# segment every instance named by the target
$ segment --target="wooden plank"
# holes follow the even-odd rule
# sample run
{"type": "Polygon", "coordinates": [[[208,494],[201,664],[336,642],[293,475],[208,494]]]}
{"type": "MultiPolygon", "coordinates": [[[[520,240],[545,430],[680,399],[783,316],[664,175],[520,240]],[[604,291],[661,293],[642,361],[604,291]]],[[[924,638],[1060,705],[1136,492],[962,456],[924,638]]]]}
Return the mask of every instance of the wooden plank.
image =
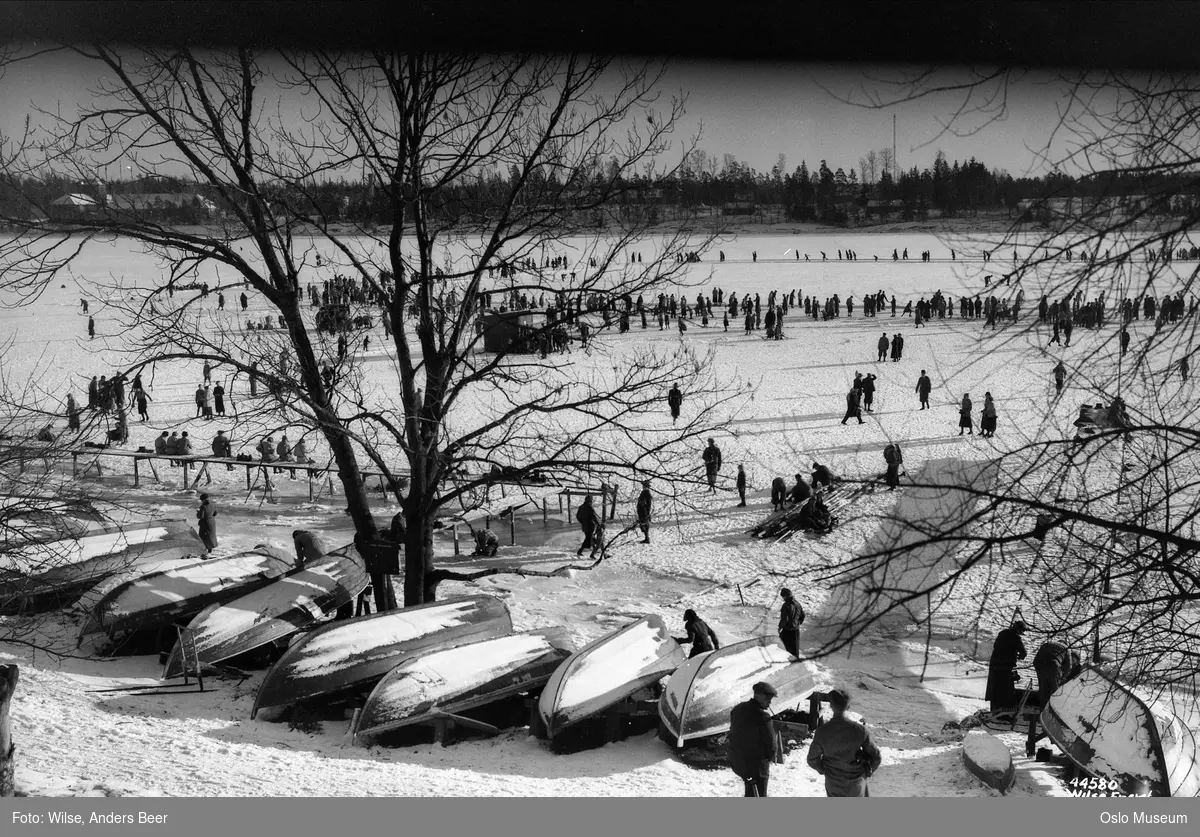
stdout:
{"type": "Polygon", "coordinates": [[[439,721],[449,721],[451,726],[454,724],[478,730],[493,736],[499,735],[501,731],[498,727],[461,715],[450,713],[439,709],[435,709],[431,712],[438,717],[438,721],[434,721],[435,725],[439,721]]]}

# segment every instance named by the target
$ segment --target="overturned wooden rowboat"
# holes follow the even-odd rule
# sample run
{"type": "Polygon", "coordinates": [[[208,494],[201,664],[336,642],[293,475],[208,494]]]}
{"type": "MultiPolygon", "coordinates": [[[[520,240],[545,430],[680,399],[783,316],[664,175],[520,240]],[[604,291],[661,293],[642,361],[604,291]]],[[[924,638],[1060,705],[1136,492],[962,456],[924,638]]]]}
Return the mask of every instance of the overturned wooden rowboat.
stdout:
{"type": "Polygon", "coordinates": [[[235,599],[276,580],[291,569],[293,562],[289,555],[272,546],[258,545],[253,549],[222,558],[206,560],[196,557],[174,560],[158,555],[125,573],[119,573],[103,581],[82,596],[79,605],[86,608],[86,616],[80,630],[80,640],[89,633],[155,629],[192,616],[211,605],[235,599]]]}
{"type": "Polygon", "coordinates": [[[136,568],[141,562],[203,554],[205,547],[193,530],[183,522],[171,521],[162,523],[116,528],[44,544],[33,544],[11,551],[0,565],[0,600],[16,600],[33,609],[67,604],[107,577],[136,568]]]}
{"type": "Polygon", "coordinates": [[[446,600],[324,625],[307,632],[297,639],[267,673],[259,689],[251,715],[252,719],[261,708],[286,705],[303,700],[355,690],[368,691],[400,661],[428,650],[512,633],[511,617],[505,604],[493,596],[478,595],[446,600]]]}
{"type": "MultiPolygon", "coordinates": [[[[215,664],[281,639],[314,625],[357,597],[369,583],[363,559],[353,546],[347,546],[309,562],[302,570],[295,570],[257,590],[232,601],[212,605],[195,616],[188,625],[188,631],[195,644],[197,659],[202,666],[215,664]]],[[[177,642],[164,668],[163,680],[184,674],[182,650],[177,642]]]]}
{"type": "Polygon", "coordinates": [[[451,716],[461,718],[459,713],[542,687],[573,650],[564,629],[558,627],[513,634],[425,652],[400,662],[378,684],[368,698],[352,729],[356,737],[374,735],[406,726],[451,716]]]}
{"type": "Polygon", "coordinates": [[[1200,795],[1200,777],[1196,733],[1166,708],[1142,696],[1101,668],[1089,666],[1053,694],[1041,714],[1041,721],[1050,738],[1071,760],[1089,773],[1116,782],[1123,794],[1194,797],[1200,795]]]}
{"type": "Polygon", "coordinates": [[[603,711],[627,697],[670,674],[686,661],[686,653],[673,638],[662,617],[651,614],[593,642],[570,656],[557,668],[544,688],[538,703],[538,710],[550,739],[568,727],[603,711]]]}
{"type": "Polygon", "coordinates": [[[774,687],[777,694],[771,710],[776,713],[795,708],[815,689],[814,672],[810,664],[790,655],[777,637],[760,637],[733,644],[689,660],[671,675],[659,703],[659,715],[666,731],[680,748],[689,741],[726,733],[730,725],[730,713],[735,706],[751,697],[753,684],[762,680],[774,687]]]}

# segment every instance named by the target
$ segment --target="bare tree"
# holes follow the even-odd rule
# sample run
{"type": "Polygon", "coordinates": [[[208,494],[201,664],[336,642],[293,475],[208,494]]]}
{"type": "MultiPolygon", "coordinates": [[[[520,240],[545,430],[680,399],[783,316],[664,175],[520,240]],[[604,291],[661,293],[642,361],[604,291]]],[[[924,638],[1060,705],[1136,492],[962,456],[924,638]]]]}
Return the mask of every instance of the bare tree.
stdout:
{"type": "Polygon", "coordinates": [[[659,169],[682,111],[682,99],[660,103],[661,67],[598,58],[458,55],[213,52],[70,47],[97,68],[97,98],[74,115],[42,114],[44,134],[6,149],[4,171],[11,190],[49,169],[94,172],[98,161],[135,156],[147,170],[182,169],[222,210],[221,221],[198,233],[164,224],[144,213],[107,204],[97,215],[32,228],[3,254],[10,286],[33,289],[73,263],[83,236],[114,233],[139,242],[162,260],[165,280],[182,286],[213,265],[233,276],[218,291],[246,284],[265,301],[282,326],[269,334],[206,321],[200,292],[166,306],[150,287],[124,313],[133,370],[157,362],[206,359],[264,385],[272,406],[251,415],[316,430],[329,448],[360,543],[375,542],[379,532],[361,476],[364,461],[385,475],[401,505],[405,523],[404,600],[409,605],[431,600],[441,580],[478,577],[435,567],[433,537],[438,511],[457,503],[470,508],[496,479],[521,480],[537,474],[574,485],[615,478],[696,479],[699,441],[722,427],[740,387],[712,381],[710,359],[689,350],[588,342],[588,351],[606,359],[583,366],[537,350],[556,333],[615,330],[642,306],[690,286],[688,254],[703,253],[713,233],[681,225],[649,239],[654,207],[633,199],[637,186],[673,174],[659,169]],[[366,315],[386,317],[395,388],[389,393],[365,376],[353,351],[332,351],[333,338],[319,330],[305,304],[320,259],[331,260],[342,273],[333,285],[366,315]],[[515,309],[547,296],[557,316],[529,318],[521,338],[491,352],[480,312],[490,293],[515,309]],[[337,222],[317,195],[322,177],[349,173],[366,180],[375,209],[362,222],[337,222]],[[661,404],[672,382],[688,392],[689,418],[675,427],[663,424],[661,404]],[[600,219],[605,236],[581,239],[600,219]]]}

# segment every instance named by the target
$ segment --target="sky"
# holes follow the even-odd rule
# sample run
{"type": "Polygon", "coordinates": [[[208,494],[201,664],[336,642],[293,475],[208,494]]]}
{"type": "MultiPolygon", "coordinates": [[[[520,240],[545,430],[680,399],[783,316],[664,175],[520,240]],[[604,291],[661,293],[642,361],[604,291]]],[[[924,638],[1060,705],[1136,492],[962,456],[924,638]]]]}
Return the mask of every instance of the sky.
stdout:
{"type": "MultiPolygon", "coordinates": [[[[891,147],[895,115],[897,161],[901,169],[930,167],[939,148],[951,161],[975,158],[991,168],[1004,169],[1014,176],[1044,173],[1045,164],[1032,149],[1041,148],[1055,121],[1058,90],[1046,74],[1024,77],[1009,88],[1007,116],[964,138],[942,130],[962,97],[943,95],[888,107],[860,107],[847,101],[865,103],[871,94],[886,96],[890,91],[877,80],[901,78],[903,68],[848,65],[812,65],[764,62],[702,61],[677,58],[670,60],[662,86],[664,96],[687,93],[686,113],[675,139],[679,144],[699,132],[698,147],[719,158],[728,152],[765,174],[783,152],[790,172],[804,160],[812,171],[824,158],[832,168],[856,169],[867,150],[891,147]]],[[[18,135],[33,104],[49,110],[70,110],[96,86],[95,69],[78,58],[59,55],[10,68],[0,80],[0,131],[6,136],[18,135]]],[[[106,173],[110,179],[129,177],[131,172],[119,162],[106,173]]],[[[941,72],[944,79],[963,79],[964,70],[951,68],[941,72]]],[[[959,127],[973,127],[979,122],[964,118],[959,127]]]]}
{"type": "MultiPolygon", "coordinates": [[[[855,106],[846,102],[866,103],[871,93],[886,96],[892,89],[877,83],[879,79],[895,80],[904,77],[905,68],[744,62],[674,62],[668,69],[669,78],[688,92],[687,121],[703,120],[699,147],[716,154],[732,153],[761,172],[770,171],[779,153],[786,154],[789,171],[805,159],[811,171],[824,158],[832,168],[858,168],[858,160],[869,150],[892,146],[895,114],[897,161],[901,169],[931,167],[937,150],[943,150],[949,160],[967,161],[973,156],[990,168],[1004,169],[1014,176],[1045,170],[1042,160],[1030,150],[1043,147],[1056,119],[1059,92],[1048,73],[1028,75],[1009,89],[1007,118],[992,122],[968,138],[943,132],[943,126],[963,99],[958,93],[884,108],[855,106]]],[[[964,78],[963,70],[944,70],[943,78],[964,78]]],[[[964,118],[960,128],[976,127],[981,122],[964,118]]]]}

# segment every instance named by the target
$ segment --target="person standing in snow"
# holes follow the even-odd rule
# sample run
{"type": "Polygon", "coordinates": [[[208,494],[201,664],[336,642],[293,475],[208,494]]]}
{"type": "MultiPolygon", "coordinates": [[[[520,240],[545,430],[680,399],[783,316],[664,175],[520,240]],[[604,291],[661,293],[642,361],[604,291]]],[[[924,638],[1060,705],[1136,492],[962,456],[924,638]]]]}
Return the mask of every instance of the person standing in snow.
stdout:
{"type": "Polygon", "coordinates": [[[1067,372],[1066,368],[1062,361],[1059,361],[1057,365],[1054,368],[1053,372],[1056,389],[1056,394],[1060,394],[1062,392],[1067,372]]]}
{"type": "Polygon", "coordinates": [[[1014,685],[1018,677],[1017,668],[1018,661],[1026,658],[1027,652],[1021,637],[1028,629],[1024,620],[1016,620],[1010,627],[1002,630],[997,634],[989,662],[989,667],[984,699],[990,702],[990,708],[993,714],[1003,709],[1011,709],[1017,705],[1017,694],[1014,685]]]}
{"type": "Polygon", "coordinates": [[[583,503],[576,513],[576,518],[583,531],[584,541],[577,551],[577,555],[581,555],[585,549],[590,549],[593,558],[602,538],[600,533],[601,525],[593,504],[593,495],[587,494],[583,503]]]}
{"type": "Polygon", "coordinates": [[[960,431],[959,435],[963,436],[963,430],[969,430],[971,435],[973,435],[972,411],[973,407],[969,394],[964,394],[960,407],[960,419],[959,423],[960,431]]]}
{"type": "Polygon", "coordinates": [[[679,419],[683,396],[676,382],[669,391],[667,399],[673,423],[679,419]]]}
{"type": "Polygon", "coordinates": [[[845,690],[835,689],[828,693],[828,699],[834,714],[833,718],[816,729],[808,750],[807,764],[818,773],[825,776],[826,797],[869,797],[868,780],[881,765],[881,753],[863,724],[845,718],[845,712],[851,700],[845,690]]]}
{"type": "Polygon", "coordinates": [[[746,500],[747,480],[743,465],[739,463],[736,481],[736,486],[739,496],[739,500],[738,507],[746,507],[746,500]]]}
{"type": "Polygon", "coordinates": [[[198,522],[198,532],[201,539],[209,553],[218,546],[215,518],[218,513],[209,501],[209,495],[203,493],[200,497],[200,505],[196,514],[198,522]]]}
{"type": "Polygon", "coordinates": [[[780,638],[789,654],[795,657],[799,657],[799,641],[800,627],[806,618],[802,607],[794,598],[792,591],[784,587],[780,592],[783,602],[780,613],[778,628],[780,638]]]}
{"type": "Polygon", "coordinates": [[[716,493],[716,478],[722,464],[722,457],[720,449],[717,447],[713,438],[709,438],[708,445],[703,452],[702,457],[705,466],[707,479],[710,489],[710,493],[716,493]]]}
{"type": "Polygon", "coordinates": [[[644,537],[643,543],[650,544],[649,534],[651,517],[652,497],[650,490],[650,481],[646,480],[642,482],[643,489],[638,498],[636,506],[637,524],[643,533],[644,537]]]}
{"type": "Polygon", "coordinates": [[[744,782],[744,797],[767,797],[770,768],[777,754],[777,742],[773,723],[769,709],[772,701],[777,695],[776,689],[764,681],[753,684],[751,698],[735,707],[730,713],[730,725],[727,741],[728,765],[744,782]]]}
{"type": "Polygon", "coordinates": [[[719,641],[712,630],[697,614],[693,609],[686,609],[684,615],[684,622],[687,636],[674,639],[680,644],[692,644],[692,649],[688,659],[720,648],[719,641]]]}
{"type": "Polygon", "coordinates": [[[920,409],[924,410],[929,408],[929,397],[932,387],[931,381],[926,372],[923,368],[915,389],[918,394],[921,406],[920,409]]]}
{"type": "Polygon", "coordinates": [[[994,436],[997,422],[997,412],[990,392],[985,392],[985,401],[981,413],[981,435],[986,438],[990,438],[994,436]]]}

